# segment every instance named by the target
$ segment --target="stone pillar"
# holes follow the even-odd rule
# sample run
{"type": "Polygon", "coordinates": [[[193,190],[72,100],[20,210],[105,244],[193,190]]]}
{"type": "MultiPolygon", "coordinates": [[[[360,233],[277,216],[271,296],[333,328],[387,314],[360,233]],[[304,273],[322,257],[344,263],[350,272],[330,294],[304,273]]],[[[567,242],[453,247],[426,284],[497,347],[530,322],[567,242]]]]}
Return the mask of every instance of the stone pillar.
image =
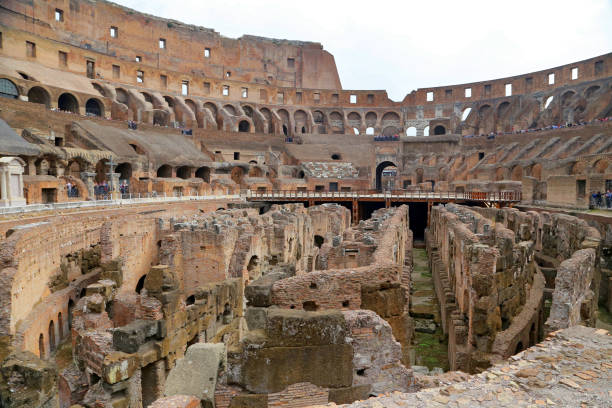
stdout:
{"type": "Polygon", "coordinates": [[[108,180],[110,191],[111,199],[115,199],[120,198],[119,187],[119,180],[120,174],[118,173],[107,173],[108,180]]]}
{"type": "Polygon", "coordinates": [[[17,157],[4,157],[0,159],[0,207],[25,205],[26,201],[23,195],[23,181],[22,177],[25,165],[25,161],[17,157]]]}
{"type": "Polygon", "coordinates": [[[94,181],[96,174],[95,172],[91,172],[85,171],[80,173],[80,177],[83,182],[84,182],[86,186],[88,191],[88,195],[92,200],[95,199],[94,186],[94,181]]]}

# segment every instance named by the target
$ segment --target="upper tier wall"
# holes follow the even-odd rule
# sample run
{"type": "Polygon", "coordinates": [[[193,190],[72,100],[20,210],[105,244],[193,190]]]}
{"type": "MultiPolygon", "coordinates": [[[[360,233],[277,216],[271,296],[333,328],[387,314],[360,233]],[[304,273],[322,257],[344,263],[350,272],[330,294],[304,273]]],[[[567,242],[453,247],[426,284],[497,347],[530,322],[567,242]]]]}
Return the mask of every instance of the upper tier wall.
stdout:
{"type": "Polygon", "coordinates": [[[171,71],[196,72],[204,77],[222,79],[230,72],[233,79],[246,82],[265,83],[269,82],[279,86],[336,89],[341,87],[333,56],[325,51],[319,43],[271,39],[249,36],[233,39],[224,37],[212,29],[194,26],[145,14],[104,1],[73,0],[69,2],[60,0],[50,1],[37,0],[30,2],[8,0],[3,3],[0,20],[2,24],[28,32],[60,43],[86,49],[93,55],[98,53],[113,57],[120,61],[133,61],[140,55],[142,66],[163,67],[171,71]],[[160,42],[163,38],[166,47],[161,48],[160,42]],[[57,20],[56,11],[61,12],[61,18],[57,20]],[[111,27],[115,28],[115,37],[111,33],[111,27]],[[205,49],[210,51],[205,57],[205,49]]]}
{"type": "Polygon", "coordinates": [[[35,0],[28,3],[6,0],[0,8],[0,28],[3,32],[3,43],[0,53],[12,58],[34,60],[49,67],[58,68],[58,51],[67,52],[67,62],[61,69],[86,76],[87,61],[94,62],[94,74],[120,83],[136,84],[137,71],[144,72],[144,82],[137,85],[155,90],[180,93],[182,81],[189,81],[189,94],[206,96],[220,95],[224,85],[230,86],[231,93],[222,99],[293,105],[373,106],[406,106],[432,112],[426,116],[449,116],[441,112],[455,104],[468,104],[479,101],[506,97],[506,85],[512,85],[511,95],[521,95],[541,92],[548,93],[558,88],[601,79],[612,75],[612,53],[561,66],[517,76],[464,84],[419,89],[407,95],[401,103],[390,101],[385,90],[342,90],[334,59],[319,43],[270,39],[252,36],[228,39],[211,29],[194,26],[141,13],[104,1],[73,0],[69,2],[35,0]],[[37,43],[36,58],[27,57],[25,41],[37,43]],[[249,89],[247,96],[243,97],[241,84],[257,84],[257,89],[249,89]],[[61,21],[56,21],[55,10],[63,11],[61,21]],[[117,37],[111,37],[111,26],[117,29],[117,37]],[[554,74],[554,83],[549,84],[549,74],[554,74]],[[118,67],[120,72],[116,77],[112,66],[118,67]],[[159,46],[160,39],[165,40],[165,49],[159,46]],[[209,57],[205,57],[205,48],[210,50],[209,57]],[[471,90],[471,96],[466,96],[466,89],[471,90]],[[427,100],[430,91],[434,100],[427,100]],[[577,77],[572,80],[573,68],[577,77]],[[136,63],[136,56],[142,59],[136,63]]]}

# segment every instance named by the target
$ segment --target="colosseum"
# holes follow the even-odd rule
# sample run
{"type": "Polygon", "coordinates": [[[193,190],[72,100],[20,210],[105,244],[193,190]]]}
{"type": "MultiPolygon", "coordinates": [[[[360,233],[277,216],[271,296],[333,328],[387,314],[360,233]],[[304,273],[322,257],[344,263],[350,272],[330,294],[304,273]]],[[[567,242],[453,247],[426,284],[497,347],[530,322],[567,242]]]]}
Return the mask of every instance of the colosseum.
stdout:
{"type": "Polygon", "coordinates": [[[1,0],[0,17],[0,407],[107,408],[426,407],[612,407],[612,139],[612,53],[535,72],[487,81],[417,89],[396,103],[384,90],[343,90],[334,57],[319,43],[248,36],[232,39],[210,29],[150,15],[102,0],[1,0]]]}

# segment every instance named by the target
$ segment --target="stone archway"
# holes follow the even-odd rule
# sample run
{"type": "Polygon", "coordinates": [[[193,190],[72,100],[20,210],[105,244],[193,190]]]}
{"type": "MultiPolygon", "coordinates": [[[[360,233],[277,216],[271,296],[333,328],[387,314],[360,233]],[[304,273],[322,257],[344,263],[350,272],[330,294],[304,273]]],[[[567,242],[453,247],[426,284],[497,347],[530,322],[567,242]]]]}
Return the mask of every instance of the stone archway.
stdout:
{"type": "Polygon", "coordinates": [[[398,166],[394,163],[390,161],[384,161],[377,165],[376,170],[376,180],[375,182],[376,190],[381,191],[382,191],[382,174],[384,169],[391,166],[396,167],[398,166]]]}

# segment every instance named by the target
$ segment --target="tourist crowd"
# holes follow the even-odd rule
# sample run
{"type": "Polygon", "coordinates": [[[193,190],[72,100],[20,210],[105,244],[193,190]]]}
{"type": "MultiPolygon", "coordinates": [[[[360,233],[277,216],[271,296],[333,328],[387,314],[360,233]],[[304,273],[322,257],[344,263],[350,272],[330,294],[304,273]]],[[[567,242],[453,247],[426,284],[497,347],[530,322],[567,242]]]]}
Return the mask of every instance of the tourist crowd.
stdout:
{"type": "Polygon", "coordinates": [[[562,125],[551,125],[546,127],[515,130],[506,132],[492,132],[488,134],[472,135],[464,135],[463,138],[485,137],[488,139],[493,139],[497,136],[517,134],[522,134],[529,133],[552,130],[570,128],[580,127],[585,126],[591,124],[607,122],[612,122],[612,116],[608,117],[595,119],[591,121],[583,121],[575,123],[570,123],[562,125]]]}
{"type": "Polygon", "coordinates": [[[599,191],[592,193],[590,200],[590,208],[608,208],[608,209],[612,208],[612,190],[608,189],[606,193],[603,194],[599,191]]]}

